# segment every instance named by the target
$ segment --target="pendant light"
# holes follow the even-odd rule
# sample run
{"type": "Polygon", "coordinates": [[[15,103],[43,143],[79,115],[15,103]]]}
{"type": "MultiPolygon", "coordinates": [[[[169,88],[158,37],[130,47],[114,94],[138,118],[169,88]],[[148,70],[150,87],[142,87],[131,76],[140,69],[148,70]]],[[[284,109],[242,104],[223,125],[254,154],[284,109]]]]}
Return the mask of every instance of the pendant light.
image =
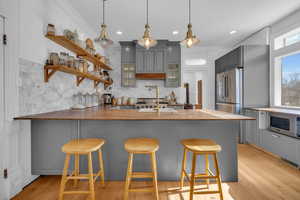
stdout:
{"type": "Polygon", "coordinates": [[[103,12],[103,23],[102,21],[100,36],[95,39],[95,42],[99,44],[100,44],[101,47],[106,48],[113,44],[113,42],[110,38],[109,40],[107,29],[106,30],[107,26],[105,23],[105,1],[108,1],[106,0],[102,0],[103,2],[103,8],[102,6],[103,12]]]}
{"type": "Polygon", "coordinates": [[[148,49],[156,45],[157,43],[157,41],[151,38],[150,33],[150,27],[148,21],[148,6],[149,8],[148,0],[146,0],[147,5],[146,6],[147,11],[146,12],[146,22],[144,34],[142,38],[143,39],[138,40],[138,44],[143,47],[147,49],[148,49]]]}
{"type": "Polygon", "coordinates": [[[200,41],[201,40],[197,39],[195,35],[194,36],[192,31],[191,16],[191,0],[189,0],[189,19],[188,30],[186,36],[186,37],[182,42],[181,40],[181,45],[186,46],[188,48],[190,48],[195,45],[199,43],[200,41]]]}

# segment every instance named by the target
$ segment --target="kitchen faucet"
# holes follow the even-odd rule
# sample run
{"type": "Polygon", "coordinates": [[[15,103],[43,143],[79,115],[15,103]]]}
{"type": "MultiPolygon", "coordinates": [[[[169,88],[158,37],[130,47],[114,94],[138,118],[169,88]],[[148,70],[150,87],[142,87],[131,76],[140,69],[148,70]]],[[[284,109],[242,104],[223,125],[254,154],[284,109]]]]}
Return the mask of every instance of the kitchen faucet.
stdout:
{"type": "Polygon", "coordinates": [[[156,90],[156,107],[155,105],[154,110],[157,110],[155,111],[160,112],[160,107],[159,98],[159,94],[160,90],[158,86],[156,85],[146,85],[145,87],[149,89],[150,92],[153,88],[154,89],[156,90]]]}

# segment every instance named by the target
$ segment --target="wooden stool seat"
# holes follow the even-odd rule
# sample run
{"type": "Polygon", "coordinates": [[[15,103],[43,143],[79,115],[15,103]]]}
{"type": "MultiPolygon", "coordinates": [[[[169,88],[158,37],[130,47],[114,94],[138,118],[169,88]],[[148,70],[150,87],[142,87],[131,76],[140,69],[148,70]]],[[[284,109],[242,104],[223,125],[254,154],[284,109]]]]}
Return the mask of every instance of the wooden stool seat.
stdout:
{"type": "Polygon", "coordinates": [[[155,152],[159,149],[159,142],[157,139],[147,138],[131,138],[126,141],[124,145],[126,151],[130,153],[141,154],[145,154],[155,152]]]}
{"type": "Polygon", "coordinates": [[[89,138],[85,139],[75,139],[70,141],[64,145],[63,144],[62,151],[62,152],[67,153],[73,154],[77,153],[81,154],[85,154],[99,150],[103,145],[104,145],[105,141],[104,139],[92,138],[89,138]]]}
{"type": "Polygon", "coordinates": [[[220,171],[219,169],[217,157],[217,152],[221,152],[221,146],[212,140],[208,139],[185,139],[180,141],[184,148],[183,159],[182,163],[181,178],[180,187],[183,188],[184,182],[184,178],[187,178],[190,184],[190,200],[193,200],[194,194],[220,194],[220,200],[223,200],[223,195],[222,191],[220,171]],[[202,191],[198,192],[194,191],[195,189],[195,179],[202,179],[206,180],[207,189],[209,189],[210,179],[215,179],[218,185],[218,190],[210,191],[202,191]],[[205,168],[204,173],[196,173],[196,168],[197,156],[205,156],[205,168]],[[191,174],[187,173],[186,168],[187,151],[191,151],[193,155],[192,158],[192,165],[191,174]],[[215,169],[215,173],[212,172],[210,168],[209,156],[212,156],[214,163],[215,169]]]}
{"type": "Polygon", "coordinates": [[[105,141],[104,139],[92,138],[87,139],[78,139],[72,140],[67,143],[62,147],[62,152],[66,153],[66,157],[64,167],[61,183],[59,196],[59,200],[64,200],[64,195],[77,194],[86,194],[90,195],[90,200],[95,200],[94,182],[95,182],[99,176],[104,187],[104,167],[101,147],[104,145],[105,141]],[[78,191],[74,190],[70,191],[65,191],[65,188],[67,181],[72,180],[74,181],[74,186],[77,186],[79,180],[83,179],[88,180],[89,184],[89,191],[78,191]],[[84,154],[88,156],[88,174],[80,174],[80,170],[79,166],[80,160],[80,155],[84,154]],[[94,174],[93,170],[92,153],[94,152],[98,152],[99,165],[99,169],[98,173],[94,174]],[[74,170],[71,174],[68,174],[69,163],[71,155],[74,155],[75,159],[74,170]]]}
{"type": "Polygon", "coordinates": [[[157,177],[157,173],[156,158],[155,153],[159,148],[159,141],[155,139],[147,138],[131,138],[126,141],[124,145],[125,149],[129,154],[128,161],[128,165],[125,185],[124,194],[124,200],[128,200],[129,194],[129,192],[153,192],[155,196],[156,200],[160,199],[159,198],[158,190],[157,177]],[[151,172],[133,172],[132,167],[133,169],[133,158],[134,154],[146,154],[150,155],[151,158],[152,170],[151,172]],[[153,188],[137,188],[139,189],[130,188],[131,180],[134,178],[152,178],[153,182],[153,188]]]}
{"type": "Polygon", "coordinates": [[[196,139],[192,138],[194,139],[187,139],[181,140],[181,144],[186,148],[191,151],[196,152],[220,152],[221,150],[221,146],[217,144],[212,140],[208,139],[196,139]]]}

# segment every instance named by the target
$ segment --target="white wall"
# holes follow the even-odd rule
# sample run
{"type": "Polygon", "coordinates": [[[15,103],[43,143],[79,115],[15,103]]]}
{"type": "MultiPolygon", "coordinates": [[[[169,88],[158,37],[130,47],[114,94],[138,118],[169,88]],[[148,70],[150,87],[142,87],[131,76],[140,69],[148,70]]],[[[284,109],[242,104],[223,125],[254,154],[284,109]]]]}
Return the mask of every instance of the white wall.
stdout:
{"type": "Polygon", "coordinates": [[[71,94],[81,91],[89,91],[94,88],[92,82],[86,81],[79,88],[75,87],[75,81],[74,77],[59,73],[54,75],[49,84],[43,83],[43,65],[50,51],[67,51],[43,37],[48,23],[54,23],[61,32],[65,28],[76,29],[81,33],[81,37],[89,37],[94,38],[96,34],[93,31],[70,4],[65,1],[55,0],[28,0],[24,1],[18,0],[5,0],[0,2],[0,14],[7,16],[7,30],[8,36],[7,55],[7,62],[5,68],[5,97],[6,101],[5,108],[5,130],[0,132],[0,169],[1,174],[6,167],[9,173],[8,179],[4,180],[0,175],[0,199],[8,199],[17,193],[34,178],[31,174],[30,121],[13,121],[13,117],[23,114],[29,114],[55,110],[69,107],[71,94]]]}
{"type": "Polygon", "coordinates": [[[215,60],[225,54],[229,49],[228,47],[216,46],[202,46],[200,45],[189,49],[185,48],[182,48],[182,77],[183,83],[187,82],[190,83],[190,103],[195,104],[197,103],[197,84],[196,86],[198,80],[203,80],[203,108],[210,109],[214,109],[215,107],[215,60]],[[208,62],[204,65],[200,66],[188,66],[186,63],[187,60],[194,59],[200,59],[198,58],[204,59],[208,62]]]}

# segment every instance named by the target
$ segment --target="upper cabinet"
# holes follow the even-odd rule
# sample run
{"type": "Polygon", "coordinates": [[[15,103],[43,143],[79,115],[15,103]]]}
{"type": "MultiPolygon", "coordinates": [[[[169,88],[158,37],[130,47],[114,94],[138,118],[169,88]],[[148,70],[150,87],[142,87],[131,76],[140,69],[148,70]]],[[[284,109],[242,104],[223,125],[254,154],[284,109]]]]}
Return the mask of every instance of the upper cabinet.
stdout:
{"type": "Polygon", "coordinates": [[[243,65],[243,47],[241,46],[237,48],[228,53],[215,61],[216,71],[216,73],[223,72],[223,71],[232,69],[238,67],[242,67],[243,65]]]}
{"type": "Polygon", "coordinates": [[[133,42],[120,42],[121,46],[121,62],[123,63],[130,64],[134,64],[136,60],[136,54],[135,43],[133,42]]]}
{"type": "Polygon", "coordinates": [[[137,66],[136,71],[138,73],[163,73],[165,72],[166,58],[166,53],[167,41],[159,41],[157,45],[153,47],[148,50],[144,48],[137,45],[136,48],[136,62],[137,66]]]}
{"type": "MultiPolygon", "coordinates": [[[[135,87],[135,81],[129,80],[124,80],[132,76],[125,72],[124,68],[128,69],[128,64],[134,64],[135,74],[135,78],[142,79],[161,79],[165,80],[166,87],[180,87],[181,61],[181,51],[180,47],[179,42],[170,42],[166,40],[159,40],[157,46],[153,47],[148,50],[138,45],[134,42],[120,42],[122,51],[121,60],[122,70],[123,74],[122,79],[122,83],[128,83],[128,81],[133,84],[122,84],[123,87],[135,87]]],[[[133,70],[133,65],[129,68],[133,70]]],[[[133,73],[132,70],[130,70],[130,73],[133,73]]]]}
{"type": "Polygon", "coordinates": [[[135,76],[136,72],[136,52],[135,43],[133,42],[120,42],[121,46],[121,83],[122,87],[135,87],[136,85],[136,80],[135,76]]]}

